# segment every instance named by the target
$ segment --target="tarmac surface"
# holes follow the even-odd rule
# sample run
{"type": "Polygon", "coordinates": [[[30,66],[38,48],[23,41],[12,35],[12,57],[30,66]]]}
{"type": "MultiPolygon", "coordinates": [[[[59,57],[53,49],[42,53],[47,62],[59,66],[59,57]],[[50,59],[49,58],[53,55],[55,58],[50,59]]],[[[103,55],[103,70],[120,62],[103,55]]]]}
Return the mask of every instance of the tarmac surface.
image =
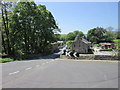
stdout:
{"type": "Polygon", "coordinates": [[[56,58],[58,59],[40,59],[24,61],[17,61],[13,62],[5,63],[2,64],[2,87],[5,88],[118,88],[118,79],[120,79],[118,73],[118,62],[108,61],[99,61],[91,60],[93,61],[87,60],[76,60],[62,59],[56,58]]]}

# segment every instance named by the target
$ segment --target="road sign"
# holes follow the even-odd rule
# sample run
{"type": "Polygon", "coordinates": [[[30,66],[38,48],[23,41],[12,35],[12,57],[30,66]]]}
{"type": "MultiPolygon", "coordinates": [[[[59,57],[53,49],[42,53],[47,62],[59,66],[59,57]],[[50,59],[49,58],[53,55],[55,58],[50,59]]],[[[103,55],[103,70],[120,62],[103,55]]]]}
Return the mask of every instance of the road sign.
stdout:
{"type": "Polygon", "coordinates": [[[74,51],[74,55],[73,53],[74,57],[79,57],[79,53],[75,52],[74,51]]]}

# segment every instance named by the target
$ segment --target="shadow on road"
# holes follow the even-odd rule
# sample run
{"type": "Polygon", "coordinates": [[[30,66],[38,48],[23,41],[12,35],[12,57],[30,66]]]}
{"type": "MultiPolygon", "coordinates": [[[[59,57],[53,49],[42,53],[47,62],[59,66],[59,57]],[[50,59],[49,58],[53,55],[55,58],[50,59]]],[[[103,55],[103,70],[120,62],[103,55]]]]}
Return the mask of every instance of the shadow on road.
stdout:
{"type": "Polygon", "coordinates": [[[53,59],[60,58],[60,52],[57,53],[54,53],[49,55],[43,56],[45,55],[32,55],[24,57],[22,57],[22,59],[18,61],[27,61],[34,60],[47,59],[53,59]]]}

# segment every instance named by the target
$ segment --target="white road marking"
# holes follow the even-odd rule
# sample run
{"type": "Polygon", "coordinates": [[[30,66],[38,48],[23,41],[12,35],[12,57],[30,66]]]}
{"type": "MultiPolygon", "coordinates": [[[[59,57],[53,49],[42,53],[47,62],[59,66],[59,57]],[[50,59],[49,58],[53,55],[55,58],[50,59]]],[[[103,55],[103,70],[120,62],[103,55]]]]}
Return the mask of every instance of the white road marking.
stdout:
{"type": "Polygon", "coordinates": [[[19,71],[15,71],[17,72],[9,73],[9,75],[11,75],[21,72],[19,71]]]}
{"type": "Polygon", "coordinates": [[[39,67],[41,65],[36,65],[36,67],[39,67]]]}
{"type": "Polygon", "coordinates": [[[27,68],[24,70],[28,70],[33,68],[31,67],[27,68]]]}
{"type": "Polygon", "coordinates": [[[41,64],[44,65],[46,63],[41,64]]]}
{"type": "Polygon", "coordinates": [[[50,62],[45,62],[48,63],[50,62]]]}

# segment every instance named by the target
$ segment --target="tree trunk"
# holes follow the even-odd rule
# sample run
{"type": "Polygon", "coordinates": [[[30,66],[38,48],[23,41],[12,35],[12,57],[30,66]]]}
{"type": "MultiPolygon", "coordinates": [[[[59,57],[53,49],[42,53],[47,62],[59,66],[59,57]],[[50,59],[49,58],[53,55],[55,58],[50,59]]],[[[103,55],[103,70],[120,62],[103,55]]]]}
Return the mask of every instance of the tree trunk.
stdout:
{"type": "Polygon", "coordinates": [[[3,33],[2,36],[2,44],[4,45],[2,45],[4,49],[5,54],[7,54],[7,50],[6,50],[4,38],[3,33]]]}
{"type": "Polygon", "coordinates": [[[9,40],[9,35],[8,24],[7,26],[8,23],[7,12],[5,7],[5,12],[6,14],[5,15],[7,20],[5,20],[3,7],[2,10],[1,8],[2,14],[3,24],[6,36],[7,40],[6,39],[7,45],[7,49],[6,47],[7,53],[9,56],[11,54],[11,50],[9,40]]]}

